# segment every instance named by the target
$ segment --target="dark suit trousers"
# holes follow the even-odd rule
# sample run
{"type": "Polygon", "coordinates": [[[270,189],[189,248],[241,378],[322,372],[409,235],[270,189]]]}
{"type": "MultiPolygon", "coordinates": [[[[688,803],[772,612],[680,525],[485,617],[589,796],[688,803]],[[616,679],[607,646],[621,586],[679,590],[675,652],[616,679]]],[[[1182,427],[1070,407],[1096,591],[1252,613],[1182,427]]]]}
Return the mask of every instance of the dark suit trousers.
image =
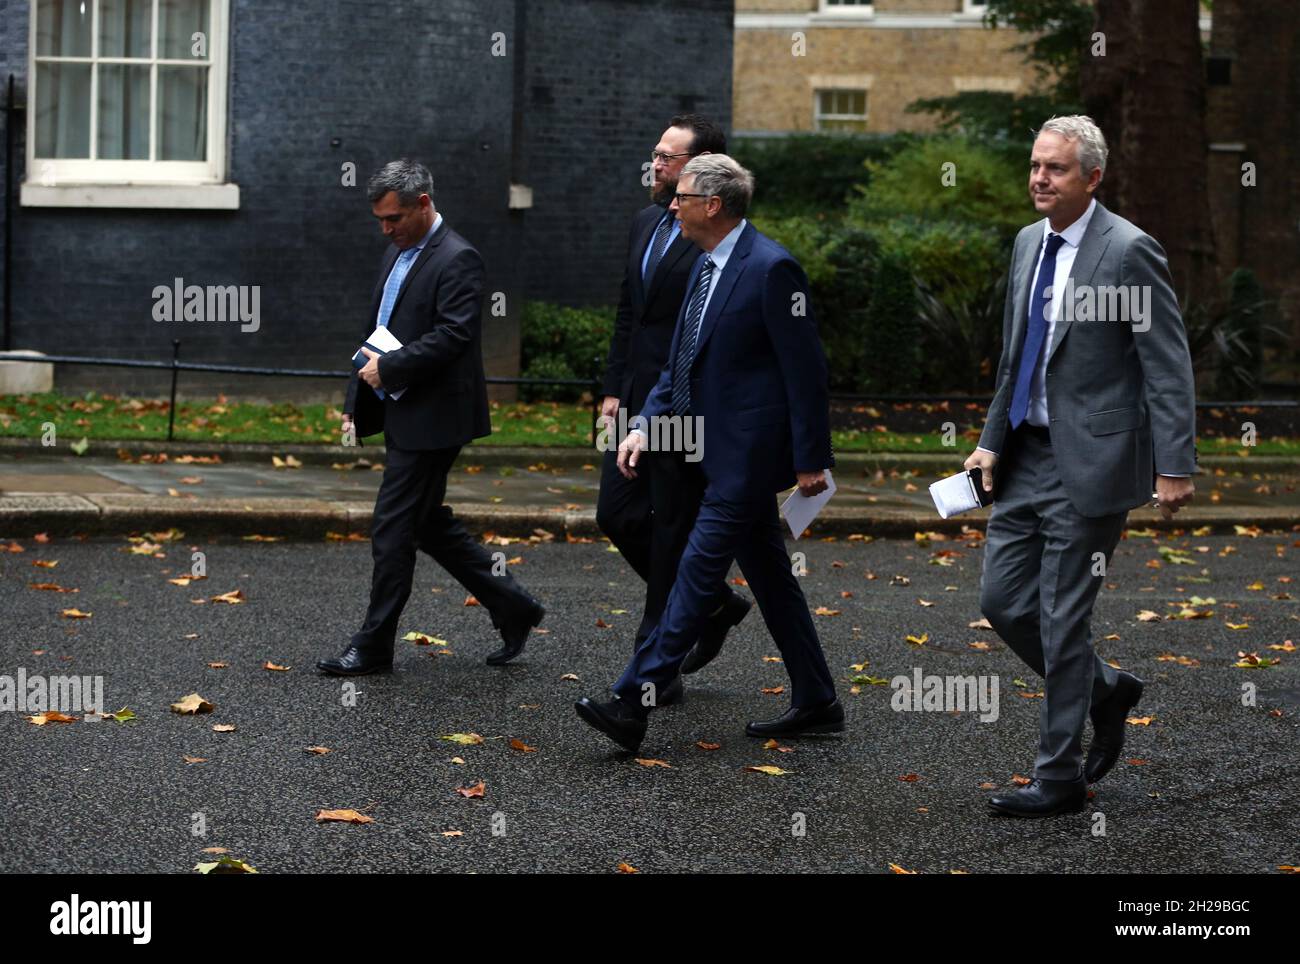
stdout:
{"type": "Polygon", "coordinates": [[[996,470],[1003,475],[999,497],[989,517],[981,585],[981,609],[993,627],[1024,662],[1044,678],[1044,698],[1040,706],[1039,743],[1034,775],[1039,779],[1072,780],[1080,775],[1083,761],[1082,738],[1090,706],[1111,696],[1117,683],[1117,672],[1096,654],[1091,642],[1091,612],[1103,578],[1102,558],[1108,563],[1121,535],[1127,513],[1094,518],[1081,516],[1071,503],[1063,485],[1053,446],[1017,432],[1007,447],[1007,457],[996,470]]]}
{"type": "Polygon", "coordinates": [[[411,592],[417,549],[423,550],[465,587],[490,613],[495,626],[504,617],[527,610],[532,604],[531,598],[507,572],[494,576],[492,555],[469,535],[444,502],[448,473],[461,447],[424,451],[401,450],[389,447],[386,454],[384,475],[376,502],[371,530],[373,569],[370,603],[363,626],[351,641],[356,647],[386,655],[393,652],[398,621],[411,592]]]}
{"type": "Polygon", "coordinates": [[[774,497],[747,504],[728,503],[706,489],[660,622],[640,646],[613,689],[621,698],[643,708],[656,705],[656,696],[676,677],[724,585],[733,558],[739,565],[759,606],[765,623],[782,656],[792,684],[792,705],[799,708],[823,704],[835,697],[834,685],[804,597],[788,557],[774,497]]]}

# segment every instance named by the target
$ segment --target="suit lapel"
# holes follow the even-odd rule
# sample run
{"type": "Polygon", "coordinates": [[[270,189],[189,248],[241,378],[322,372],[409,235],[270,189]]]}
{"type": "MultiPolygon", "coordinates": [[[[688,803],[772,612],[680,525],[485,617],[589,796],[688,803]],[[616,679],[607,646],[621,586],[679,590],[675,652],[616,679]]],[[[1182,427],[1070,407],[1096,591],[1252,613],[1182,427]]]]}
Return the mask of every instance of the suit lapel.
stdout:
{"type": "MultiPolygon", "coordinates": [[[[1110,240],[1109,234],[1113,227],[1110,213],[1098,202],[1076,254],[1069,277],[1075,287],[1090,284],[1110,240]]],[[[1053,338],[1046,359],[1050,361],[1073,323],[1073,310],[1067,314],[1064,310],[1054,327],[1053,338]]]]}
{"type": "Polygon", "coordinates": [[[651,277],[649,288],[645,291],[644,303],[648,304],[657,293],[672,267],[693,248],[692,243],[679,232],[677,237],[669,247],[660,261],[651,277]]]}
{"type": "Polygon", "coordinates": [[[1018,358],[1027,327],[1027,318],[1029,290],[1032,284],[1032,273],[1042,247],[1042,230],[1040,221],[1033,235],[1035,241],[1025,244],[1013,267],[1013,281],[1016,290],[1013,312],[1012,337],[1013,359],[1018,358]]]}
{"type": "Polygon", "coordinates": [[[633,249],[632,277],[636,289],[635,293],[642,305],[648,300],[645,280],[643,276],[642,265],[648,246],[651,242],[654,230],[662,219],[662,209],[659,216],[647,219],[647,223],[643,225],[633,249]]]}
{"type": "Polygon", "coordinates": [[[753,238],[756,231],[752,223],[748,223],[739,238],[719,277],[712,282],[713,290],[703,319],[695,350],[697,360],[703,347],[715,326],[716,319],[723,309],[736,284],[738,278],[745,268],[747,259],[752,248],[753,238]]]}

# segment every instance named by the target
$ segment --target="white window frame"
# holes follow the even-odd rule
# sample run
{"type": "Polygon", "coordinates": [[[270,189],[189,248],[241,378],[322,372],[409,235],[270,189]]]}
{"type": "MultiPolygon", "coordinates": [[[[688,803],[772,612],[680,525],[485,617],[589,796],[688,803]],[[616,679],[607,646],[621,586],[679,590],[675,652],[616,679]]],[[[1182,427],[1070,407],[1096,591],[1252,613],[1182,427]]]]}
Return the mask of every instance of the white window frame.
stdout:
{"type": "Polygon", "coordinates": [[[834,3],[829,0],[819,0],[817,13],[822,16],[852,18],[869,18],[874,16],[874,3],[856,3],[850,4],[834,3]]]}
{"type": "MultiPolygon", "coordinates": [[[[38,0],[29,0],[28,90],[26,172],[19,202],[25,206],[76,206],[188,208],[238,208],[238,186],[227,182],[227,131],[229,51],[229,0],[210,0],[210,31],[206,64],[208,71],[207,104],[207,160],[183,161],[100,159],[93,157],[98,147],[95,128],[98,112],[98,71],[93,71],[90,98],[90,158],[49,158],[36,156],[37,72],[37,30],[38,0]]],[[[40,62],[140,64],[141,58],[99,57],[99,0],[86,0],[92,5],[91,55],[87,57],[40,57],[40,62]]],[[[150,70],[150,153],[156,152],[158,135],[157,67],[195,65],[196,60],[151,58],[147,62],[158,66],[150,70]]],[[[159,0],[153,0],[151,11],[152,54],[158,53],[159,0]]]]}
{"type": "Polygon", "coordinates": [[[962,9],[959,16],[966,18],[975,18],[982,19],[988,11],[988,4],[987,0],[963,0],[962,5],[962,9]]]}
{"type": "Polygon", "coordinates": [[[823,86],[813,89],[813,132],[837,133],[843,130],[836,128],[822,128],[820,123],[824,120],[837,121],[861,121],[865,132],[870,112],[870,88],[858,86],[853,87],[843,86],[823,86]],[[821,94],[826,93],[846,93],[862,93],[864,102],[864,110],[861,115],[851,114],[821,114],[821,94]]]}

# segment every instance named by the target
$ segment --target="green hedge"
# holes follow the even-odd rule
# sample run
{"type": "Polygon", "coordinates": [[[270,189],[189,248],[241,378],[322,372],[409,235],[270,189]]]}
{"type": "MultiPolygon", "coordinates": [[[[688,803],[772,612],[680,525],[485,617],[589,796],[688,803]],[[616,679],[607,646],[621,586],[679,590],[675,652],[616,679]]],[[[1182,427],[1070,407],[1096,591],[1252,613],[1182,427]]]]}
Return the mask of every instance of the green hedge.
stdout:
{"type": "MultiPolygon", "coordinates": [[[[521,378],[598,379],[602,378],[614,325],[615,307],[571,308],[540,302],[526,302],[521,331],[521,378]]],[[[525,401],[540,400],[575,401],[591,390],[572,386],[520,386],[520,398],[525,401]]]]}

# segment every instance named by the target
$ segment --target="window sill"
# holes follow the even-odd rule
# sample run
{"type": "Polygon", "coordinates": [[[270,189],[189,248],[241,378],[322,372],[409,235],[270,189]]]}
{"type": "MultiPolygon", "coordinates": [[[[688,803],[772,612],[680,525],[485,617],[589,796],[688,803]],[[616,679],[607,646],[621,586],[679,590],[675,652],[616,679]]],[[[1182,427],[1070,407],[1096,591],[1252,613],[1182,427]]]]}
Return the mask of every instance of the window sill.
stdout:
{"type": "Polygon", "coordinates": [[[20,206],[30,207],[120,208],[238,210],[240,202],[240,187],[235,183],[212,184],[147,184],[143,183],[109,184],[72,183],[53,185],[26,182],[21,185],[20,206]]]}

